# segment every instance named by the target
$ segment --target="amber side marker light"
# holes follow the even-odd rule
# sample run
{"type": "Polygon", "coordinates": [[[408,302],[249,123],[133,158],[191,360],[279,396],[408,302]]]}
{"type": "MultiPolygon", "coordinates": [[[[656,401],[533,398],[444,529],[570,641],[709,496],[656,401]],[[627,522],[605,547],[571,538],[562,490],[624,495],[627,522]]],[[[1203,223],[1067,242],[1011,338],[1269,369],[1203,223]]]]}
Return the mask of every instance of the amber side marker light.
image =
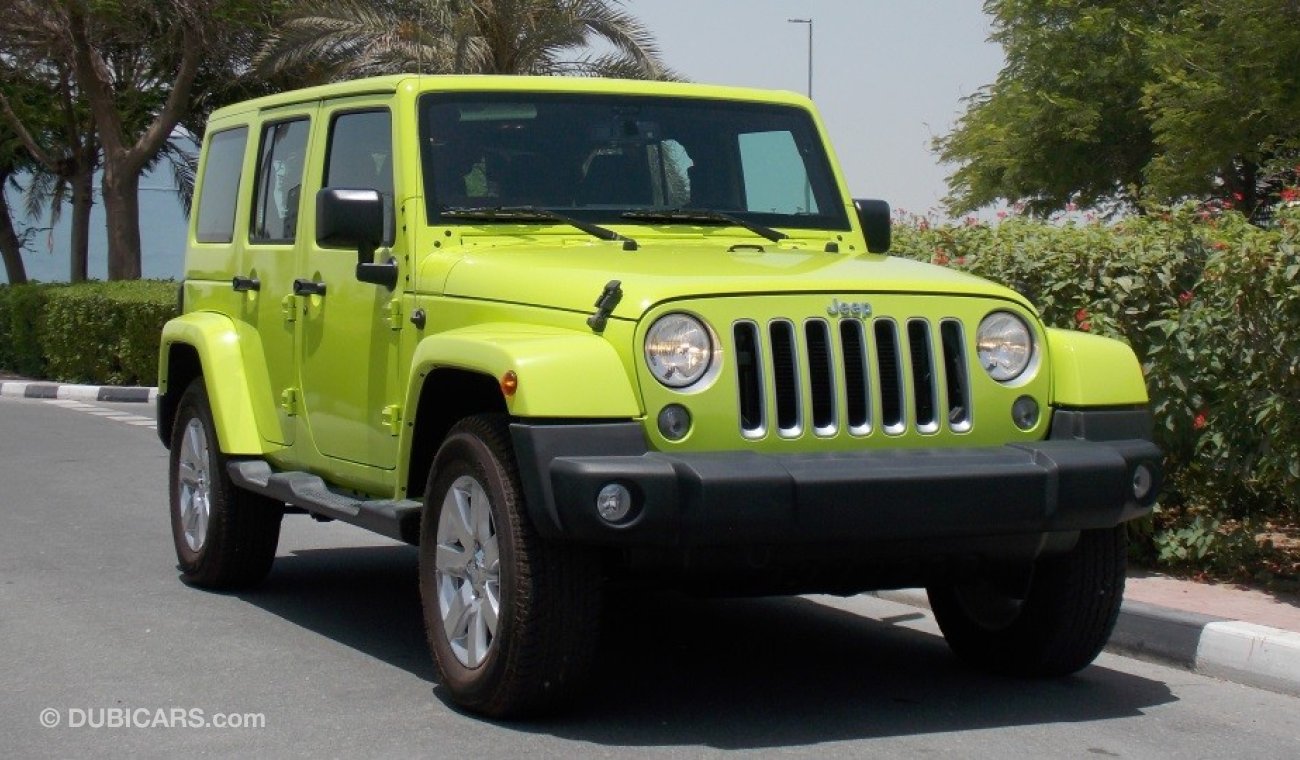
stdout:
{"type": "Polygon", "coordinates": [[[500,380],[500,387],[503,394],[507,397],[512,397],[516,394],[519,384],[517,374],[512,370],[504,373],[500,380]]]}

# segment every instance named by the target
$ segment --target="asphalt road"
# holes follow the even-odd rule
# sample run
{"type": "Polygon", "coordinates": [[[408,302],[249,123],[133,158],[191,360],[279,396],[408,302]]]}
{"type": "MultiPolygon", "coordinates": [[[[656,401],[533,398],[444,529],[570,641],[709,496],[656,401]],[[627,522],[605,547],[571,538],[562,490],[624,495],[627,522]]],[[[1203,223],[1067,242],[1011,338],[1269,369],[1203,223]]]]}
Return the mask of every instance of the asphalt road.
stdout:
{"type": "Polygon", "coordinates": [[[950,656],[928,614],[871,597],[700,601],[665,595],[621,599],[608,611],[598,679],[580,710],[559,720],[498,725],[458,713],[441,700],[424,645],[416,586],[414,550],[347,526],[287,516],[276,566],[266,585],[253,593],[219,594],[188,588],[177,579],[167,517],[164,451],[147,421],[149,406],[98,404],[85,408],[39,401],[0,399],[0,754],[6,757],[231,756],[389,757],[419,755],[468,758],[660,756],[697,758],[741,752],[781,757],[947,756],[964,757],[1294,758],[1300,746],[1300,700],[1108,654],[1078,676],[1044,683],[991,677],[964,669],[950,656]],[[265,725],[245,728],[196,727],[214,719],[265,725]]]}

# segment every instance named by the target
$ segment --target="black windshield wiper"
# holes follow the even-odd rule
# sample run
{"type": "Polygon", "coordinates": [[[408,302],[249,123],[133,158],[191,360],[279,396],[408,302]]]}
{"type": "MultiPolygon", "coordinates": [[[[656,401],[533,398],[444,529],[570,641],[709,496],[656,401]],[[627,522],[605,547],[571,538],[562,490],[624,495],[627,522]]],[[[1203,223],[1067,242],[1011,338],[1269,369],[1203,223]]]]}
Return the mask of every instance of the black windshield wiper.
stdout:
{"type": "Polygon", "coordinates": [[[441,218],[480,221],[523,222],[549,221],[563,223],[578,229],[602,240],[623,241],[625,250],[636,250],[636,241],[608,228],[580,220],[543,208],[532,206],[511,206],[507,207],[444,207],[440,212],[441,218]]]}
{"type": "Polygon", "coordinates": [[[766,226],[735,217],[721,212],[705,209],[678,208],[680,209],[671,209],[623,212],[622,218],[650,221],[664,221],[699,222],[719,224],[728,224],[744,228],[773,242],[777,242],[789,237],[787,234],[766,226]]]}

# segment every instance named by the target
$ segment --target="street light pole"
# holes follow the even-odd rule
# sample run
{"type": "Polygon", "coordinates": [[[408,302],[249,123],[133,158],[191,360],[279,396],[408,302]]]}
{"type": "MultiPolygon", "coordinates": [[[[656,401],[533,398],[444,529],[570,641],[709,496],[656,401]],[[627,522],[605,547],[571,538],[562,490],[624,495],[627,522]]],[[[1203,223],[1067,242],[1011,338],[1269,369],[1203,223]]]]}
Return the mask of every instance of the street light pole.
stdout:
{"type": "Polygon", "coordinates": [[[808,52],[807,75],[807,96],[812,99],[813,89],[813,18],[802,19],[798,18],[792,18],[787,20],[790,23],[806,24],[808,29],[808,52]]]}

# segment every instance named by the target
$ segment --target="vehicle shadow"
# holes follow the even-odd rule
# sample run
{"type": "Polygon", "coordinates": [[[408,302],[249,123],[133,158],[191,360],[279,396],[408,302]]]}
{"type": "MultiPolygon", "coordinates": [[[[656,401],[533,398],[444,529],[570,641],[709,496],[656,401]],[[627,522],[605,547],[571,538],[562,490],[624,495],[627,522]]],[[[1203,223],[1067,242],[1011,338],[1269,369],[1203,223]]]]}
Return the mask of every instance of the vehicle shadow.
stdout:
{"type": "MultiPolygon", "coordinates": [[[[502,723],[501,728],[613,746],[699,745],[722,749],[763,749],[856,739],[1132,717],[1176,699],[1167,684],[1095,665],[1070,678],[1042,681],[991,676],[964,667],[953,657],[940,637],[899,625],[922,614],[918,611],[878,620],[832,608],[804,598],[750,599],[697,599],[670,593],[614,591],[608,601],[595,675],[587,695],[567,713],[543,721],[502,723]]],[[[240,597],[287,620],[430,681],[435,679],[425,644],[416,577],[416,552],[409,546],[300,550],[280,559],[264,587],[240,597]]]]}

